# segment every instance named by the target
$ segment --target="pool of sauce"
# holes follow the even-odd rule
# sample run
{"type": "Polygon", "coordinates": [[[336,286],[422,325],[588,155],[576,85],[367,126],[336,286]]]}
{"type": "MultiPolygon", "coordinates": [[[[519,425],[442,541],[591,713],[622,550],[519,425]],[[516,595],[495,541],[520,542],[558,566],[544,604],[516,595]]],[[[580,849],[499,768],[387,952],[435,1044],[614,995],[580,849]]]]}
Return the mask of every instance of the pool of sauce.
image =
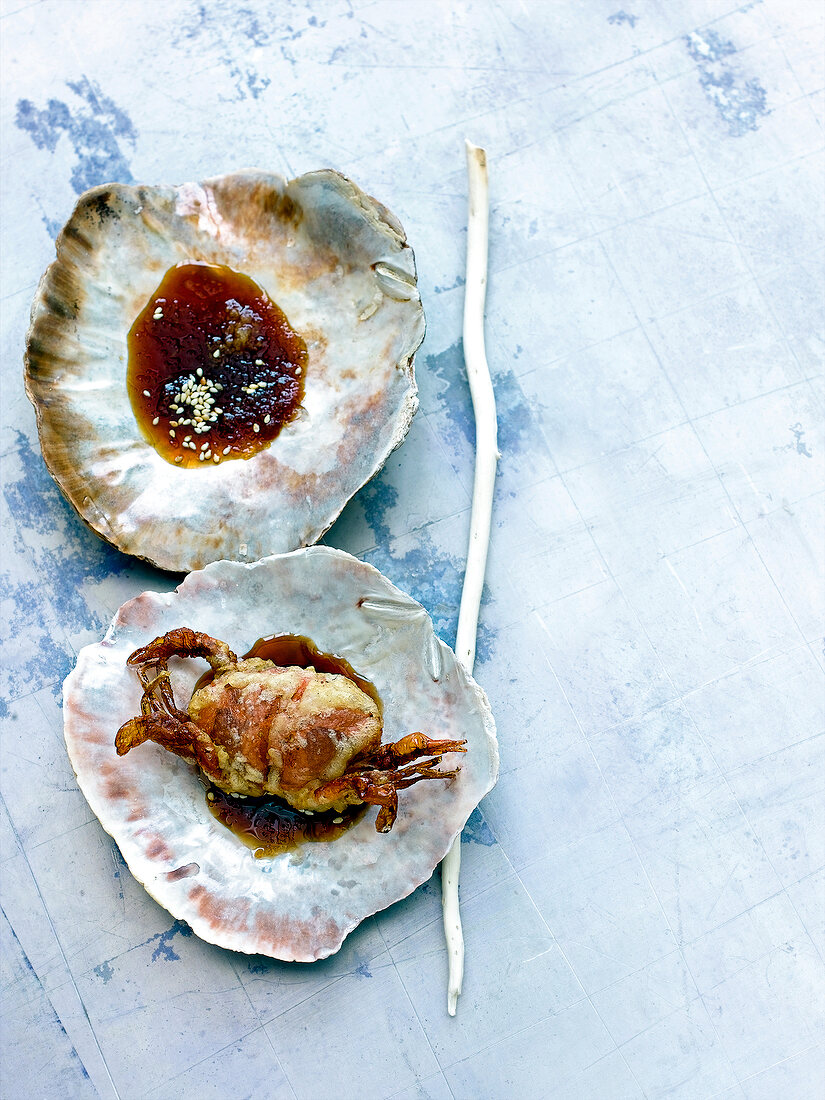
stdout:
{"type": "MultiPolygon", "coordinates": [[[[234,832],[237,837],[252,850],[256,858],[271,857],[293,849],[306,842],[335,840],[360,820],[368,808],[365,804],[347,807],[342,812],[332,811],[309,813],[296,810],[280,799],[272,796],[256,797],[231,796],[210,784],[206,793],[207,805],[215,817],[234,832]]],[[[381,700],[374,685],[356,672],[346,660],[336,655],[322,652],[305,635],[269,635],[256,641],[244,658],[257,657],[283,667],[296,666],[346,676],[375,701],[381,714],[381,700]]],[[[215,676],[210,669],[197,683],[195,690],[207,683],[215,676]]]]}
{"type": "Polygon", "coordinates": [[[164,459],[185,469],[209,466],[231,459],[248,458],[275,440],[282,427],[299,414],[304,388],[308,352],[304,340],[293,330],[283,312],[252,279],[225,266],[201,263],[177,265],[169,270],[128,333],[127,385],[132,407],[141,430],[164,459]]]}

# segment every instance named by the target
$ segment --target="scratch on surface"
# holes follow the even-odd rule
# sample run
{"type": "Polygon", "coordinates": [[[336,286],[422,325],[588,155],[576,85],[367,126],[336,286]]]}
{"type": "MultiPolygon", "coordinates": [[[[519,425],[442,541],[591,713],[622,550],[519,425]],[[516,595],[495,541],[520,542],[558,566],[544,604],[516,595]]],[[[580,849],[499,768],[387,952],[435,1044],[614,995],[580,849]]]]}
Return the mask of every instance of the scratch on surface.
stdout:
{"type": "Polygon", "coordinates": [[[737,463],[738,466],[753,492],[757,496],[761,495],[759,490],[754,482],[745,466],[741,463],[737,463]]]}
{"type": "Polygon", "coordinates": [[[696,609],[693,599],[669,559],[665,556],[664,561],[668,568],[685,594],[690,604],[692,613],[695,619],[701,633],[705,636],[705,631],[700,617],[696,609]]]}
{"type": "Polygon", "coordinates": [[[733,878],[742,862],[738,861],[730,872],[714,902],[711,906],[706,915],[706,920],[709,920],[714,911],[721,900],[729,884],[733,878]]]}
{"type": "Polygon", "coordinates": [[[557,945],[554,941],[550,946],[533,956],[524,960],[521,965],[525,965],[545,956],[557,948],[557,945]]]}

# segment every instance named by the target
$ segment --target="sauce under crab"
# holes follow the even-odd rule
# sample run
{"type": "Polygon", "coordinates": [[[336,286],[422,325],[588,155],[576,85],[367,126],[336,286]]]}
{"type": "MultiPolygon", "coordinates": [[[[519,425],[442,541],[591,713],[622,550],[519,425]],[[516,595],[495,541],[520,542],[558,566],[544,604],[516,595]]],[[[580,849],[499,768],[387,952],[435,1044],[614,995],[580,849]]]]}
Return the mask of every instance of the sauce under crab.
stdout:
{"type": "MultiPolygon", "coordinates": [[[[464,740],[434,740],[420,732],[410,733],[394,743],[382,744],[382,713],[377,694],[346,665],[339,661],[340,672],[277,663],[259,656],[237,657],[224,642],[187,628],[177,628],[132,653],[127,664],[136,670],[144,689],[140,715],[129,720],[117,732],[115,746],[120,756],[149,739],[197,766],[211,786],[213,812],[260,850],[255,854],[271,854],[306,840],[332,839],[361,818],[365,805],[377,805],[376,831],[390,832],[398,811],[398,792],[424,779],[450,780],[457,772],[437,767],[445,753],[466,751],[464,740]],[[186,710],[180,710],[173,696],[167,663],[171,656],[204,657],[212,671],[198,683],[186,710]],[[254,799],[249,808],[234,799],[254,799]]],[[[307,657],[322,668],[337,667],[315,649],[307,657]]]]}

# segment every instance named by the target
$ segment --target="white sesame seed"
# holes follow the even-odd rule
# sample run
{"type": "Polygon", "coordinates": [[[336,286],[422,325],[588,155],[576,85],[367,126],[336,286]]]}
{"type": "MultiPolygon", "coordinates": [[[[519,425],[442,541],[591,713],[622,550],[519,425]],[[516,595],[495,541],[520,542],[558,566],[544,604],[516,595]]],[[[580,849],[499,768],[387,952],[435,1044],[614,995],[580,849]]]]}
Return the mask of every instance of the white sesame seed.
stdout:
{"type": "Polygon", "coordinates": [[[198,367],[196,371],[198,378],[201,378],[203,374],[202,368],[198,367]]]}
{"type": "Polygon", "coordinates": [[[261,430],[259,424],[255,423],[254,425],[253,423],[253,430],[256,434],[257,433],[261,430]]]}
{"type": "Polygon", "coordinates": [[[296,375],[301,375],[302,373],[302,369],[301,367],[297,367],[296,370],[296,375]]]}
{"type": "Polygon", "coordinates": [[[343,818],[342,816],[337,816],[333,818],[333,823],[338,824],[342,823],[344,819],[343,818]]]}
{"type": "Polygon", "coordinates": [[[227,455],[230,452],[231,448],[230,446],[226,446],[223,450],[223,455],[227,455]]]}
{"type": "Polygon", "coordinates": [[[261,359],[256,359],[255,361],[255,365],[260,366],[264,365],[264,361],[261,359]]]}
{"type": "Polygon", "coordinates": [[[151,395],[149,390],[145,390],[144,389],[143,394],[145,397],[150,397],[151,395]]]}
{"type": "Polygon", "coordinates": [[[159,417],[155,417],[152,422],[153,425],[157,425],[159,422],[159,417]]]}
{"type": "Polygon", "coordinates": [[[191,434],[184,437],[184,442],[189,442],[191,439],[191,434]]]}
{"type": "Polygon", "coordinates": [[[204,459],[207,460],[211,458],[212,454],[211,450],[207,450],[204,454],[204,459]]]}
{"type": "Polygon", "coordinates": [[[182,460],[183,455],[177,455],[174,460],[175,463],[180,463],[182,460]]]}
{"type": "Polygon", "coordinates": [[[269,424],[271,419],[270,415],[266,414],[264,418],[264,422],[265,424],[269,424]]]}
{"type": "Polygon", "coordinates": [[[206,450],[209,448],[209,444],[208,443],[204,443],[201,447],[201,450],[205,451],[206,450]]]}
{"type": "Polygon", "coordinates": [[[200,453],[198,457],[199,457],[199,461],[203,462],[205,458],[205,454],[204,453],[200,453]]]}
{"type": "Polygon", "coordinates": [[[170,421],[170,426],[172,427],[176,427],[178,426],[178,422],[176,421],[170,421]]]}
{"type": "Polygon", "coordinates": [[[174,439],[176,436],[176,434],[174,430],[170,429],[169,433],[170,437],[174,439]]]}
{"type": "Polygon", "coordinates": [[[213,352],[213,358],[219,358],[220,356],[220,351],[221,350],[217,349],[213,352]]]}
{"type": "Polygon", "coordinates": [[[219,463],[221,460],[220,456],[217,454],[213,454],[212,457],[214,463],[219,463]]]}

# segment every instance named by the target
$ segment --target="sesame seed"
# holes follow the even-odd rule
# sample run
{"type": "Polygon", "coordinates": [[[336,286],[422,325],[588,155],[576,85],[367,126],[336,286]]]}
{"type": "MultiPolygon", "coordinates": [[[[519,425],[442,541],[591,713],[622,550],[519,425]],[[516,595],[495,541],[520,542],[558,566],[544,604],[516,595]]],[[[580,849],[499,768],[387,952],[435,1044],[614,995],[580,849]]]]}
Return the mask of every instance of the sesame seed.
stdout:
{"type": "Polygon", "coordinates": [[[264,418],[264,422],[265,424],[269,424],[271,419],[270,415],[266,414],[264,418]]]}
{"type": "Polygon", "coordinates": [[[207,793],[207,800],[212,801],[214,801],[215,797],[214,793],[210,791],[210,792],[207,793]]]}
{"type": "Polygon", "coordinates": [[[145,390],[144,389],[143,394],[145,397],[150,397],[151,395],[149,390],[145,390]]]}
{"type": "Polygon", "coordinates": [[[255,423],[254,425],[253,423],[253,430],[256,434],[257,433],[261,430],[259,424],[255,423]]]}
{"type": "Polygon", "coordinates": [[[199,461],[203,462],[205,458],[205,454],[203,453],[198,454],[199,461]]]}
{"type": "Polygon", "coordinates": [[[201,450],[204,451],[208,449],[209,447],[209,443],[205,443],[201,446],[201,450]]]}
{"type": "Polygon", "coordinates": [[[264,365],[264,361],[261,359],[256,359],[255,361],[255,365],[260,366],[264,365]]]}
{"type": "Polygon", "coordinates": [[[213,358],[219,358],[220,356],[220,351],[221,350],[217,349],[213,352],[213,358]]]}
{"type": "Polygon", "coordinates": [[[333,818],[333,823],[338,824],[342,823],[344,819],[343,818],[342,816],[337,816],[333,818]]]}
{"type": "Polygon", "coordinates": [[[175,428],[178,426],[178,422],[176,421],[170,421],[170,426],[175,428]]]}
{"type": "Polygon", "coordinates": [[[174,460],[175,463],[180,463],[182,460],[183,455],[177,455],[174,460]]]}
{"type": "Polygon", "coordinates": [[[219,463],[221,460],[220,455],[216,454],[213,454],[212,457],[214,463],[219,463]]]}
{"type": "Polygon", "coordinates": [[[231,450],[230,446],[226,446],[223,450],[223,455],[227,455],[230,451],[231,450]]]}
{"type": "Polygon", "coordinates": [[[176,434],[174,430],[170,429],[169,434],[170,438],[175,438],[176,434]]]}
{"type": "Polygon", "coordinates": [[[184,442],[189,442],[191,439],[191,434],[184,437],[184,442]]]}
{"type": "Polygon", "coordinates": [[[156,416],[153,420],[152,423],[153,425],[157,425],[159,422],[159,417],[156,416]]]}
{"type": "Polygon", "coordinates": [[[301,367],[297,367],[296,370],[296,375],[301,375],[302,373],[302,369],[301,367]]]}
{"type": "Polygon", "coordinates": [[[211,459],[212,455],[212,454],[211,450],[207,450],[203,456],[205,460],[211,459]]]}
{"type": "Polygon", "coordinates": [[[196,371],[198,378],[201,378],[203,374],[202,368],[198,367],[196,371]]]}

